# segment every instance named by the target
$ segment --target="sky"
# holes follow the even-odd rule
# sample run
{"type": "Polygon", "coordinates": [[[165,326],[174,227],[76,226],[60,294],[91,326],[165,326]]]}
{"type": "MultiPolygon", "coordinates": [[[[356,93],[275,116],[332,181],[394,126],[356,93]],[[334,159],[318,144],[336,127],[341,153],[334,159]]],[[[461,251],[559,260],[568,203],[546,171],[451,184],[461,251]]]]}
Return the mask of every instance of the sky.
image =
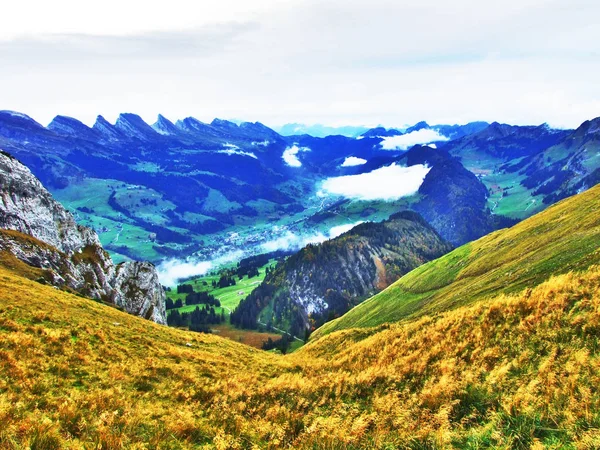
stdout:
{"type": "Polygon", "coordinates": [[[114,122],[120,112],[135,112],[151,124],[159,112],[174,121],[191,115],[207,122],[215,117],[262,122],[272,126],[292,122],[331,125],[403,126],[425,120],[431,123],[463,123],[478,120],[574,127],[587,119],[600,116],[600,26],[600,2],[589,0],[507,0],[499,1],[463,0],[368,0],[201,0],[105,0],[96,3],[77,0],[21,0],[3,4],[0,19],[0,108],[24,112],[45,125],[57,114],[75,116],[91,126],[99,113],[114,122]]]}

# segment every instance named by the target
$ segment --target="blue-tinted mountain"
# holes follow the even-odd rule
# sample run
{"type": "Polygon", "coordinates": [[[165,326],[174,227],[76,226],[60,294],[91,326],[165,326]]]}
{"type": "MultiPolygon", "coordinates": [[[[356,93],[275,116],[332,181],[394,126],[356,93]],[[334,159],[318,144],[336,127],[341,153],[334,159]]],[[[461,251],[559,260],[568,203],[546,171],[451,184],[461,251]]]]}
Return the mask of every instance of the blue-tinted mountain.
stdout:
{"type": "Polygon", "coordinates": [[[234,122],[217,119],[208,124],[191,117],[173,123],[161,115],[152,127],[135,114],[122,113],[114,125],[99,115],[92,129],[72,117],[57,116],[46,128],[24,114],[0,111],[0,147],[17,157],[59,198],[76,210],[81,221],[96,228],[109,250],[122,255],[156,261],[168,256],[186,256],[197,251],[208,257],[217,249],[232,251],[242,245],[259,245],[291,233],[297,235],[322,233],[344,220],[382,220],[400,206],[418,211],[445,239],[457,245],[480,236],[504,224],[506,216],[516,220],[533,214],[557,199],[591,186],[598,179],[597,136],[597,121],[591,121],[575,131],[552,129],[548,126],[524,127],[476,122],[460,126],[417,124],[413,129],[428,126],[446,136],[467,135],[439,143],[440,151],[419,145],[408,151],[381,149],[383,137],[401,135],[400,130],[372,129],[359,139],[342,136],[282,136],[259,122],[234,122]],[[318,198],[319,184],[329,177],[366,173],[394,163],[408,165],[426,163],[432,168],[417,195],[391,202],[364,202],[341,198],[318,198]],[[351,167],[343,164],[349,156],[366,162],[351,167]],[[93,192],[92,200],[80,200],[82,194],[93,192]],[[296,162],[290,166],[290,151],[296,162]]]}
{"type": "Polygon", "coordinates": [[[273,127],[274,130],[278,131],[281,136],[293,136],[308,135],[321,138],[329,136],[338,135],[349,137],[357,137],[369,129],[368,127],[358,126],[349,126],[331,127],[319,124],[312,125],[308,125],[297,123],[292,123],[277,127],[273,127]]]}

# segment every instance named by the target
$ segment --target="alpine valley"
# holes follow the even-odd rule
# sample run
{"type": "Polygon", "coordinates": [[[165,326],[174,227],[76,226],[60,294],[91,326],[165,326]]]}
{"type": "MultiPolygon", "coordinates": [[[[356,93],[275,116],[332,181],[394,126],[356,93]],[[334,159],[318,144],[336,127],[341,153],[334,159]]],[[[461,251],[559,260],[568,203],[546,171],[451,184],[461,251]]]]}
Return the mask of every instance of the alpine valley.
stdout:
{"type": "Polygon", "coordinates": [[[0,111],[0,448],[13,449],[196,449],[296,448],[300,449],[599,448],[600,437],[600,185],[600,117],[571,130],[480,122],[457,125],[419,123],[402,129],[287,125],[276,131],[260,123],[214,120],[208,124],[191,117],[174,122],[160,115],[153,125],[130,113],[121,114],[113,125],[99,115],[92,128],[71,117],[58,116],[46,127],[21,112],[0,111]]]}

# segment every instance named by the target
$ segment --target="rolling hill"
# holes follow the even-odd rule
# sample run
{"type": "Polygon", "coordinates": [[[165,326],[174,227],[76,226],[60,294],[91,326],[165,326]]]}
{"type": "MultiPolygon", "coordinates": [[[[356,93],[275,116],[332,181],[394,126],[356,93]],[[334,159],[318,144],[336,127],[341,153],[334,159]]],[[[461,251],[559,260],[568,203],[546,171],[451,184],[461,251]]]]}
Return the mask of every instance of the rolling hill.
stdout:
{"type": "Polygon", "coordinates": [[[469,243],[434,261],[427,263],[404,276],[386,290],[357,306],[342,317],[326,324],[312,335],[316,338],[336,330],[359,327],[370,327],[448,310],[502,293],[509,293],[532,287],[546,280],[550,275],[585,269],[589,266],[599,262],[600,253],[600,185],[552,206],[546,210],[508,229],[499,230],[476,241],[469,243]]]}
{"type": "MultiPolygon", "coordinates": [[[[219,337],[166,328],[111,308],[28,280],[0,267],[0,445],[3,449],[40,448],[241,448],[356,449],[379,448],[594,448],[600,440],[599,393],[600,268],[591,266],[581,272],[558,275],[537,286],[511,295],[491,293],[487,300],[373,330],[353,329],[328,334],[290,355],[283,356],[257,350],[219,337]]],[[[547,276],[564,268],[546,265],[547,276]]],[[[562,224],[567,225],[572,211],[564,211],[562,224]]],[[[576,242],[582,235],[566,235],[576,242]]],[[[541,227],[537,239],[545,238],[541,227]]]]}

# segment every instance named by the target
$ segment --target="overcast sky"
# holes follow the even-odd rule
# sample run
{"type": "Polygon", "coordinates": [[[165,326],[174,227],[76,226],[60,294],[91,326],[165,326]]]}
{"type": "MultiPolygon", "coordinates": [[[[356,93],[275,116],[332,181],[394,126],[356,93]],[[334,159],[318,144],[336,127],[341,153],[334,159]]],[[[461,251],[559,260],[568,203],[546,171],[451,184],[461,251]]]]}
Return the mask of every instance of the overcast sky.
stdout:
{"type": "Polygon", "coordinates": [[[0,108],[25,112],[45,125],[57,114],[72,115],[91,125],[99,113],[114,122],[119,112],[136,112],[151,124],[160,112],[172,120],[192,116],[208,122],[214,117],[242,119],[276,125],[288,122],[399,126],[425,120],[431,123],[461,123],[478,120],[574,127],[583,121],[600,115],[600,2],[589,0],[449,0],[368,0],[250,0],[105,0],[98,2],[75,0],[20,0],[3,3],[0,18],[0,108]]]}

